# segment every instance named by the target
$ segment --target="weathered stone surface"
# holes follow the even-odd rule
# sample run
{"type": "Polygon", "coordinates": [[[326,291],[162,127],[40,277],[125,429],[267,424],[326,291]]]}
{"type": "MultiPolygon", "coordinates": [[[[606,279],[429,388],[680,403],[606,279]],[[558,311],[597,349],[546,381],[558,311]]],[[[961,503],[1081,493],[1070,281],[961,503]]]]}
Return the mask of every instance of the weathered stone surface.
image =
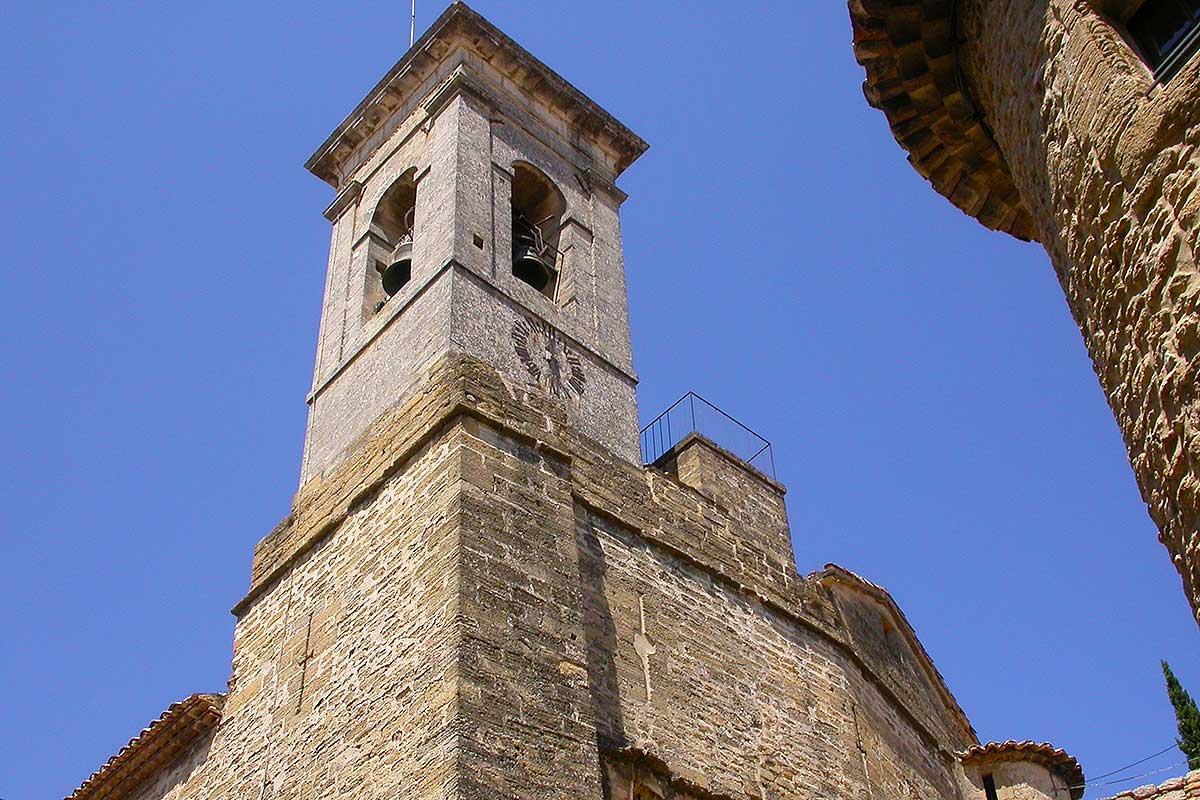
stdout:
{"type": "Polygon", "coordinates": [[[145,798],[255,797],[265,787],[271,797],[606,797],[622,774],[693,797],[858,797],[886,786],[906,787],[904,797],[955,797],[958,751],[974,743],[974,734],[902,617],[882,591],[843,572],[835,590],[826,574],[806,580],[736,546],[755,537],[740,509],[725,507],[669,474],[628,464],[572,429],[564,401],[514,386],[478,360],[448,356],[428,372],[420,395],[387,417],[342,468],[299,493],[292,516],[259,546],[251,595],[239,606],[233,672],[224,716],[209,748],[165,791],[143,789],[145,798]],[[855,631],[845,627],[846,594],[860,593],[855,631]],[[863,627],[892,630],[866,647],[863,627]]]}
{"type": "Polygon", "coordinates": [[[324,301],[301,476],[302,484],[335,468],[380,415],[418,391],[416,380],[432,362],[448,353],[466,353],[493,364],[510,379],[547,384],[553,391],[571,394],[570,422],[632,462],[639,461],[638,424],[619,213],[625,195],[612,183],[647,145],[463,4],[454,4],[374,91],[342,126],[309,165],[338,189],[353,188],[336,205],[324,301]],[[512,274],[512,179],[518,163],[538,170],[562,196],[564,208],[556,221],[558,288],[549,298],[512,274]],[[415,176],[411,279],[390,299],[373,289],[379,254],[373,238],[375,212],[391,187],[404,176],[415,176]],[[552,354],[579,371],[578,381],[557,379],[564,365],[546,363],[552,354]],[[552,103],[542,93],[555,85],[552,103]]]}
{"type": "Polygon", "coordinates": [[[1192,771],[1182,777],[1176,778],[1158,785],[1148,785],[1113,796],[1110,800],[1195,800],[1200,797],[1200,771],[1192,771]]]}
{"type": "MultiPolygon", "coordinates": [[[[933,73],[940,52],[955,63],[960,87],[973,101],[969,117],[987,130],[994,154],[985,151],[966,168],[960,147],[954,163],[976,183],[993,184],[1001,163],[1032,223],[1029,235],[1043,243],[1050,256],[1123,436],[1143,497],[1180,574],[1194,611],[1200,616],[1200,290],[1195,254],[1200,243],[1200,158],[1200,60],[1194,57],[1166,83],[1156,80],[1124,36],[1111,4],[1078,0],[961,0],[916,4],[894,0],[850,0],[861,62],[867,69],[868,97],[887,113],[894,131],[923,175],[936,148],[914,144],[905,131],[941,130],[948,87],[941,82],[923,105],[912,80],[898,80],[893,72],[933,73]],[[932,22],[950,16],[958,28],[948,40],[932,22]]],[[[966,138],[958,124],[946,136],[966,138]]]]}
{"type": "Polygon", "coordinates": [[[233,667],[220,725],[106,800],[327,798],[331,800],[546,798],[577,800],[868,798],[971,800],[958,754],[977,743],[972,728],[898,608],[884,590],[836,566],[805,578],[796,573],[782,487],[703,437],[689,437],[651,468],[641,466],[618,213],[623,196],[611,181],[642,147],[597,108],[459,3],[454,6],[314,157],[313,170],[346,191],[330,208],[334,229],[302,482],[289,514],[255,549],[249,593],[237,604],[233,667]],[[513,198],[525,169],[536,170],[562,194],[561,288],[553,298],[518,280],[511,270],[513,198]],[[412,281],[377,309],[367,288],[380,234],[368,222],[397,179],[414,206],[412,281]]]}
{"type": "Polygon", "coordinates": [[[1005,3],[963,0],[960,11],[965,71],[1006,154],[1015,180],[1033,211],[1039,237],[1050,255],[1124,437],[1142,494],[1180,573],[1194,609],[1200,612],[1200,538],[1200,487],[1196,456],[1200,451],[1200,323],[1200,284],[1194,259],[1200,233],[1200,162],[1196,159],[1200,133],[1200,61],[1193,60],[1167,84],[1157,84],[1111,22],[1085,3],[1039,0],[1005,3]]]}

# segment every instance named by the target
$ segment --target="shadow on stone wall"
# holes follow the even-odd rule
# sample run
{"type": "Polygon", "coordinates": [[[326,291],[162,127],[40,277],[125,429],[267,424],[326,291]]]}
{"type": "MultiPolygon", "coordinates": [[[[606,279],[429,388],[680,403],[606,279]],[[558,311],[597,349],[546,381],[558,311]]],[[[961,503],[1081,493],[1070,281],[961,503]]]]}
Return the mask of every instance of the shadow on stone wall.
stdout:
{"type": "Polygon", "coordinates": [[[579,555],[580,594],[583,610],[583,627],[586,640],[589,688],[601,751],[621,749],[628,745],[621,709],[619,682],[615,658],[618,645],[617,633],[606,595],[607,566],[604,553],[587,510],[576,505],[577,548],[579,555]]]}

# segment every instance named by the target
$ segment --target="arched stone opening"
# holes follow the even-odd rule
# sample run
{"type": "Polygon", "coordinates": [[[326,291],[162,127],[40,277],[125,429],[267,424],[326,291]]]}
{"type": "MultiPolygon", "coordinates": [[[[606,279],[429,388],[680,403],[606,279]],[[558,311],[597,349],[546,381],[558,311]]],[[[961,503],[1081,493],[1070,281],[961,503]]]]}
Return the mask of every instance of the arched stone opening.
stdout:
{"type": "Polygon", "coordinates": [[[547,176],[535,167],[525,162],[515,162],[512,184],[512,274],[553,300],[556,295],[559,275],[559,241],[566,204],[563,194],[547,176]]]}
{"type": "Polygon", "coordinates": [[[370,264],[367,270],[366,306],[373,314],[411,281],[416,197],[415,169],[410,169],[393,182],[380,199],[372,215],[370,227],[371,244],[369,256],[370,264]]]}

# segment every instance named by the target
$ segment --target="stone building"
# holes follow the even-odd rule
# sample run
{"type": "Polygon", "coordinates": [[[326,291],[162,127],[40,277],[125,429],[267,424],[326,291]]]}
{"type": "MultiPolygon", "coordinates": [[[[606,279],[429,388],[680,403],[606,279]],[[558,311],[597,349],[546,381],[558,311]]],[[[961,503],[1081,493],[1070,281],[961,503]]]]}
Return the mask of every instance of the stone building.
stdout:
{"type": "Polygon", "coordinates": [[[1140,488],[1200,622],[1200,289],[1196,255],[1200,242],[1200,59],[1193,57],[1200,42],[1200,2],[1189,0],[849,0],[856,56],[866,71],[865,93],[870,103],[882,110],[913,167],[956,206],[988,227],[1043,244],[1050,257],[1123,435],[1140,488]]]}
{"type": "Polygon", "coordinates": [[[458,2],[447,10],[320,147],[306,166],[333,187],[331,248],[300,485],[289,515],[255,547],[249,592],[237,605],[232,671],[226,695],[194,695],[174,705],[73,792],[75,800],[140,800],[452,798],[759,800],[794,798],[989,800],[1078,800],[1084,779],[1076,760],[1049,745],[1021,742],[983,745],[900,611],[885,590],[835,565],[803,578],[796,570],[781,484],[695,431],[678,439],[648,467],[641,462],[619,216],[624,195],[614,182],[647,148],[640,138],[469,8],[458,2]]]}

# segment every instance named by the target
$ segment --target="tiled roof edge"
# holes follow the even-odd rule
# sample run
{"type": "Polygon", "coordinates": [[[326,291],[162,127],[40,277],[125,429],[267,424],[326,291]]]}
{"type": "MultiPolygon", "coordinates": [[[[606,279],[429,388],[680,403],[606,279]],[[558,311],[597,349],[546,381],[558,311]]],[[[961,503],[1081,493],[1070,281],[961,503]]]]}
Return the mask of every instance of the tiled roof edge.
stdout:
{"type": "Polygon", "coordinates": [[[86,780],[65,800],[118,800],[141,783],[155,771],[177,757],[195,741],[216,727],[221,717],[225,696],[220,694],[195,694],[172,705],[162,714],[86,780]]]}
{"type": "Polygon", "coordinates": [[[1002,743],[993,742],[973,747],[959,754],[960,761],[964,764],[981,764],[1014,760],[1029,761],[1040,764],[1051,770],[1065,781],[1071,792],[1071,797],[1077,800],[1083,795],[1085,778],[1082,768],[1074,757],[1049,743],[1010,740],[1002,743]]]}
{"type": "Polygon", "coordinates": [[[1200,770],[1196,770],[1157,785],[1148,785],[1122,792],[1107,799],[1108,800],[1155,800],[1161,796],[1174,792],[1183,791],[1185,798],[1194,798],[1200,796],[1200,770]]]}
{"type": "Polygon", "coordinates": [[[1035,238],[1033,219],[1015,185],[1005,159],[960,75],[955,17],[956,0],[919,4],[906,0],[848,0],[856,60],[865,70],[864,94],[870,105],[884,112],[895,139],[907,153],[911,166],[959,209],[990,229],[1003,231],[1025,242],[1035,238]]]}

